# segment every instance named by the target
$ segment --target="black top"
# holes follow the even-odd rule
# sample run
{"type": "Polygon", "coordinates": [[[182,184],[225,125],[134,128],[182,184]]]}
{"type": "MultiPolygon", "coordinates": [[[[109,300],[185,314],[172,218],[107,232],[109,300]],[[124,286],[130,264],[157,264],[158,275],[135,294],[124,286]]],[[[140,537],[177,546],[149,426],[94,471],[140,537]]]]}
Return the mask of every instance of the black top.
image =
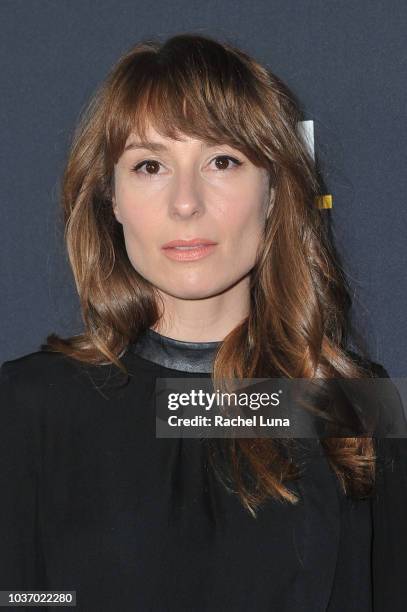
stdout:
{"type": "MultiPolygon", "coordinates": [[[[132,376],[128,385],[120,386],[123,379],[114,366],[90,366],[56,353],[38,351],[4,363],[0,371],[0,590],[76,590],[77,609],[85,612],[200,611],[357,612],[404,612],[407,608],[407,457],[405,439],[379,440],[379,471],[376,497],[357,501],[344,496],[317,440],[303,440],[303,477],[289,486],[302,498],[296,506],[269,500],[254,519],[243,507],[237,496],[227,491],[209,469],[204,439],[156,439],[153,395],[156,377],[208,377],[217,343],[179,342],[148,329],[138,342],[130,345],[121,358],[132,376]]],[[[380,365],[375,364],[379,376],[389,376],[380,365]]]]}

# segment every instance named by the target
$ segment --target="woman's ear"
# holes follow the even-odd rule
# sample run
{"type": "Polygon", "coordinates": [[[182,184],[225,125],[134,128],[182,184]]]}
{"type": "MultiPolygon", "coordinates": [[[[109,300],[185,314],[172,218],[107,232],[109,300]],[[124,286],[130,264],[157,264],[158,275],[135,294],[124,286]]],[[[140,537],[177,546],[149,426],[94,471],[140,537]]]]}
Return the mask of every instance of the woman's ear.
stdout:
{"type": "Polygon", "coordinates": [[[112,209],[117,221],[120,223],[122,223],[119,210],[114,196],[112,196],[112,209]]]}
{"type": "Polygon", "coordinates": [[[266,219],[268,219],[271,213],[274,206],[275,194],[275,189],[271,187],[270,192],[269,201],[267,206],[266,215],[266,219]]]}
{"type": "Polygon", "coordinates": [[[115,194],[115,174],[113,173],[110,183],[109,196],[110,199],[112,204],[112,209],[114,216],[115,214],[116,220],[120,223],[122,223],[119,210],[117,204],[115,194]]]}

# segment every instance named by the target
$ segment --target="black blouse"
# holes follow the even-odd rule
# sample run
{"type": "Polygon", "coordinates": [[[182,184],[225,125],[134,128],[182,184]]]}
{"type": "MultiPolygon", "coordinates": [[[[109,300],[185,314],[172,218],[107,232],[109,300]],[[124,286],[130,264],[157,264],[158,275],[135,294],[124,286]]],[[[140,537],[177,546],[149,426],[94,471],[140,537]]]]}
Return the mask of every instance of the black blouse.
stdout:
{"type": "MultiPolygon", "coordinates": [[[[0,372],[0,590],[76,590],[76,609],[86,612],[189,611],[368,612],[403,611],[407,610],[407,457],[405,439],[378,439],[379,465],[376,497],[357,501],[344,496],[317,439],[301,440],[303,477],[289,486],[302,498],[297,506],[269,500],[254,519],[243,507],[237,496],[227,491],[209,469],[205,440],[182,438],[156,438],[154,394],[156,377],[208,377],[217,343],[181,342],[147,330],[137,343],[130,344],[122,359],[132,376],[126,386],[114,366],[90,366],[56,353],[38,351],[4,363],[0,372]]],[[[375,363],[379,376],[389,376],[383,368],[375,363]]]]}

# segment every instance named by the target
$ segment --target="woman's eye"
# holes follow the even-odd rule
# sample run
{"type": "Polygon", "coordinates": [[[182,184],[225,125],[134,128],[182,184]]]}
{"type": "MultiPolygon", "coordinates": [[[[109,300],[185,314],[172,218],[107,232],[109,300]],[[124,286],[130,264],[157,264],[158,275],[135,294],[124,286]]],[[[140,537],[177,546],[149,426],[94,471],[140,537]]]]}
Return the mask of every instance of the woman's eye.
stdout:
{"type": "Polygon", "coordinates": [[[132,169],[134,173],[142,174],[150,178],[159,173],[155,171],[160,167],[161,163],[155,160],[144,160],[138,164],[132,169]],[[141,172],[140,169],[144,166],[146,166],[146,172],[141,172]]]}
{"type": "Polygon", "coordinates": [[[239,166],[243,163],[242,162],[235,158],[227,155],[221,155],[216,157],[211,161],[215,161],[218,165],[217,164],[217,169],[222,171],[231,169],[234,167],[230,167],[229,159],[230,160],[235,164],[235,166],[239,166]],[[220,161],[220,164],[217,163],[220,161]]]}
{"type": "MultiPolygon", "coordinates": [[[[132,168],[133,173],[144,175],[145,177],[152,178],[155,176],[159,175],[159,170],[161,163],[156,160],[144,160],[132,168]],[[145,167],[145,171],[141,171],[143,167],[145,167]]],[[[243,162],[231,156],[225,155],[217,155],[211,162],[211,163],[215,162],[217,170],[221,171],[230,170],[237,166],[241,166],[243,162]],[[230,167],[230,160],[235,166],[230,167]]]]}

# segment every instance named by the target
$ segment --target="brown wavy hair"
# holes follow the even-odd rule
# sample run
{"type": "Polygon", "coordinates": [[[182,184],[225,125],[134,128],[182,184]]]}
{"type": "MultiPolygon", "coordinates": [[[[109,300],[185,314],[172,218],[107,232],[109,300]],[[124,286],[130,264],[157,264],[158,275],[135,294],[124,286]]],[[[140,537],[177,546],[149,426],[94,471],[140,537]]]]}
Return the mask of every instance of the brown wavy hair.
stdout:
{"type": "MultiPolygon", "coordinates": [[[[347,349],[351,300],[348,284],[328,233],[328,211],[316,208],[315,199],[320,190],[316,166],[298,132],[298,122],[302,120],[301,108],[286,84],[242,50],[206,36],[187,33],[172,37],[163,43],[151,39],[134,45],[114,66],[82,112],[73,137],[62,181],[62,200],[67,250],[80,299],[84,332],[65,339],[51,333],[43,347],[95,365],[113,364],[127,372],[120,358],[128,345],[164,315],[158,291],[133,268],[127,255],[121,224],[116,220],[112,210],[114,168],[132,131],[144,138],[148,123],[164,136],[176,139],[182,133],[212,143],[228,143],[244,153],[253,163],[268,170],[274,193],[255,265],[251,272],[250,309],[247,318],[223,339],[214,362],[212,376],[219,389],[226,379],[277,376],[292,378],[362,378],[371,374],[347,349]]],[[[299,468],[288,452],[294,441],[287,439],[223,439],[228,471],[220,469],[215,452],[208,454],[212,465],[227,487],[227,478],[249,512],[255,517],[258,506],[268,497],[295,504],[299,499],[286,483],[299,477],[299,468]]],[[[368,437],[322,438],[321,444],[345,494],[363,498],[373,491],[375,472],[375,440],[368,437]]]]}

